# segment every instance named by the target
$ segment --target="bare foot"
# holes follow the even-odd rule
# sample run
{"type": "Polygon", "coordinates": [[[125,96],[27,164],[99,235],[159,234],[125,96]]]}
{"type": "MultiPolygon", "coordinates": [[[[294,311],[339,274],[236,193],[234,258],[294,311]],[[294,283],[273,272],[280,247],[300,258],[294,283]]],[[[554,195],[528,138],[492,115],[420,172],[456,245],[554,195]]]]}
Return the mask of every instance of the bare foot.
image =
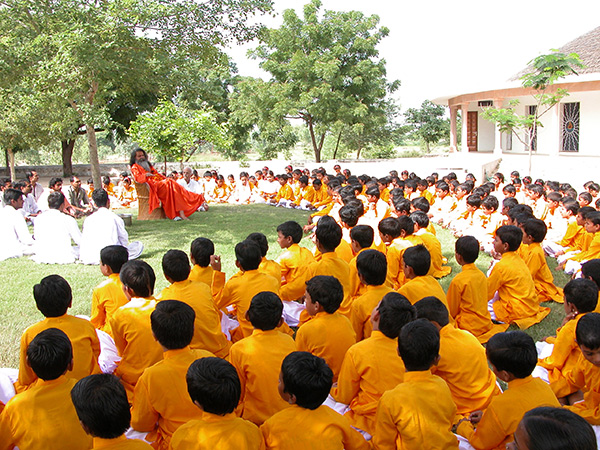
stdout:
{"type": "Polygon", "coordinates": [[[181,211],[179,211],[179,217],[183,220],[189,220],[185,215],[183,210],[181,211]]]}

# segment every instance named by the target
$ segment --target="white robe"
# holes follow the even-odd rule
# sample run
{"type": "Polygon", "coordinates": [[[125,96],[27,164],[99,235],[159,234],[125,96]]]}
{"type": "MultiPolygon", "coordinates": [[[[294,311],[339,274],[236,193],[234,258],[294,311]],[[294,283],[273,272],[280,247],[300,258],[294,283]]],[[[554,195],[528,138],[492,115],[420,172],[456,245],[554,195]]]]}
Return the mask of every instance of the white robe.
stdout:
{"type": "Polygon", "coordinates": [[[20,257],[32,246],[34,242],[26,224],[25,220],[21,213],[12,206],[8,205],[0,209],[0,234],[2,241],[0,248],[0,261],[14,257],[20,257]]]}
{"type": "Polygon", "coordinates": [[[105,247],[111,245],[121,245],[128,248],[128,234],[125,228],[123,219],[116,214],[106,208],[101,208],[85,219],[84,223],[80,249],[80,259],[85,264],[98,264],[100,260],[100,251],[105,247]]]}
{"type": "Polygon", "coordinates": [[[78,245],[81,243],[81,233],[74,218],[54,209],[49,209],[38,216],[35,221],[34,228],[35,243],[34,247],[35,255],[31,258],[38,263],[59,264],[64,264],[73,263],[77,257],[78,253],[78,247],[71,247],[71,239],[78,245]]]}
{"type": "Polygon", "coordinates": [[[180,178],[176,182],[187,190],[194,193],[198,194],[202,194],[203,193],[203,189],[201,185],[196,180],[192,179],[191,178],[189,183],[186,182],[184,178],[180,178]]]}

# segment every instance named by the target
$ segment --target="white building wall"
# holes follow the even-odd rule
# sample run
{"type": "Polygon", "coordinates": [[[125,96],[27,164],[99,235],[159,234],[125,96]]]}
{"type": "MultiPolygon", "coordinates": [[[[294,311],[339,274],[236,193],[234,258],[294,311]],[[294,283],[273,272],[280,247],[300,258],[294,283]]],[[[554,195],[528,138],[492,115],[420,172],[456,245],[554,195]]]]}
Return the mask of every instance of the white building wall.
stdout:
{"type": "Polygon", "coordinates": [[[494,123],[487,120],[482,117],[483,109],[484,108],[478,107],[476,109],[478,113],[478,151],[493,151],[494,147],[495,139],[494,135],[495,131],[495,127],[494,123]]]}
{"type": "Polygon", "coordinates": [[[598,149],[600,141],[600,92],[581,93],[571,94],[562,101],[567,102],[580,102],[580,129],[579,154],[587,156],[600,155],[598,149]]]}

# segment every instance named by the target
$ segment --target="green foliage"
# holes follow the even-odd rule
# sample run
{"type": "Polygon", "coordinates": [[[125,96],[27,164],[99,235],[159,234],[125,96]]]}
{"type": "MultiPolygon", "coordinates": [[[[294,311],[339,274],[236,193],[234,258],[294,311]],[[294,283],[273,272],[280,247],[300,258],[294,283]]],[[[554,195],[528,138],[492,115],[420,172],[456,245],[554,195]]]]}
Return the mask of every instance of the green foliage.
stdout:
{"type": "Polygon", "coordinates": [[[436,105],[429,100],[425,100],[422,104],[420,109],[410,108],[404,114],[406,123],[410,125],[412,134],[425,144],[428,153],[432,144],[437,144],[449,134],[450,126],[449,118],[445,118],[445,108],[440,105],[436,105]]]}

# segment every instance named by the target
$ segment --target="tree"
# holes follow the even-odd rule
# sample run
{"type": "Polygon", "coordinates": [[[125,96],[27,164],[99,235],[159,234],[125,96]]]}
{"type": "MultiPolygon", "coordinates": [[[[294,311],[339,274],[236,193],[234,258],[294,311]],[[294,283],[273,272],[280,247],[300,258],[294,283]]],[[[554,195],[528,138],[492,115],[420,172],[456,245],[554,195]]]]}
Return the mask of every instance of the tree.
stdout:
{"type": "Polygon", "coordinates": [[[239,92],[254,94],[236,101],[236,114],[240,119],[255,123],[262,134],[266,132],[270,140],[277,139],[280,145],[289,145],[292,141],[288,139],[284,122],[290,119],[301,119],[308,128],[316,162],[320,162],[325,135],[338,123],[359,128],[385,107],[387,93],[397,88],[398,82],[388,84],[386,80],[385,60],[378,58],[377,44],[389,33],[388,29],[378,26],[379,18],[375,15],[367,17],[357,11],[344,12],[326,11],[320,13],[321,4],[320,0],[313,0],[304,7],[304,18],[300,19],[293,10],[286,10],[283,15],[284,22],[280,28],[267,30],[262,37],[263,43],[251,54],[262,61],[259,65],[272,75],[268,82],[250,79],[243,82],[239,92]]]}
{"type": "Polygon", "coordinates": [[[429,100],[425,100],[422,104],[420,109],[414,108],[409,108],[404,114],[406,123],[411,126],[412,134],[424,143],[427,151],[429,153],[431,144],[436,144],[448,135],[450,127],[449,119],[445,118],[445,108],[440,105],[436,105],[429,100]]]}
{"type": "Polygon", "coordinates": [[[232,40],[244,41],[255,37],[261,26],[247,24],[247,19],[253,14],[270,11],[272,0],[209,0],[201,2],[190,0],[108,0],[101,2],[86,0],[57,0],[50,2],[39,0],[3,0],[0,9],[0,21],[3,25],[0,35],[0,55],[5,64],[0,64],[0,85],[3,89],[26,91],[31,98],[39,97],[38,106],[40,110],[50,112],[49,105],[61,104],[64,110],[67,105],[83,126],[87,137],[94,182],[100,185],[100,176],[95,129],[110,127],[110,104],[118,97],[125,100],[132,100],[137,93],[151,91],[166,95],[176,89],[171,81],[178,68],[195,59],[218,65],[225,60],[218,49],[232,40]]]}
{"type": "Polygon", "coordinates": [[[543,126],[539,119],[565,97],[569,95],[567,90],[562,88],[554,88],[554,83],[560,79],[572,74],[577,75],[576,69],[584,67],[577,53],[566,54],[556,51],[546,55],[541,55],[530,61],[527,73],[521,77],[523,87],[531,89],[536,103],[533,109],[534,113],[521,115],[517,114],[515,110],[520,101],[512,99],[507,108],[486,108],[483,113],[483,118],[495,122],[501,132],[513,133],[521,143],[525,145],[528,150],[529,158],[529,166],[528,173],[531,174],[532,162],[532,148],[537,136],[537,128],[543,126]]]}

